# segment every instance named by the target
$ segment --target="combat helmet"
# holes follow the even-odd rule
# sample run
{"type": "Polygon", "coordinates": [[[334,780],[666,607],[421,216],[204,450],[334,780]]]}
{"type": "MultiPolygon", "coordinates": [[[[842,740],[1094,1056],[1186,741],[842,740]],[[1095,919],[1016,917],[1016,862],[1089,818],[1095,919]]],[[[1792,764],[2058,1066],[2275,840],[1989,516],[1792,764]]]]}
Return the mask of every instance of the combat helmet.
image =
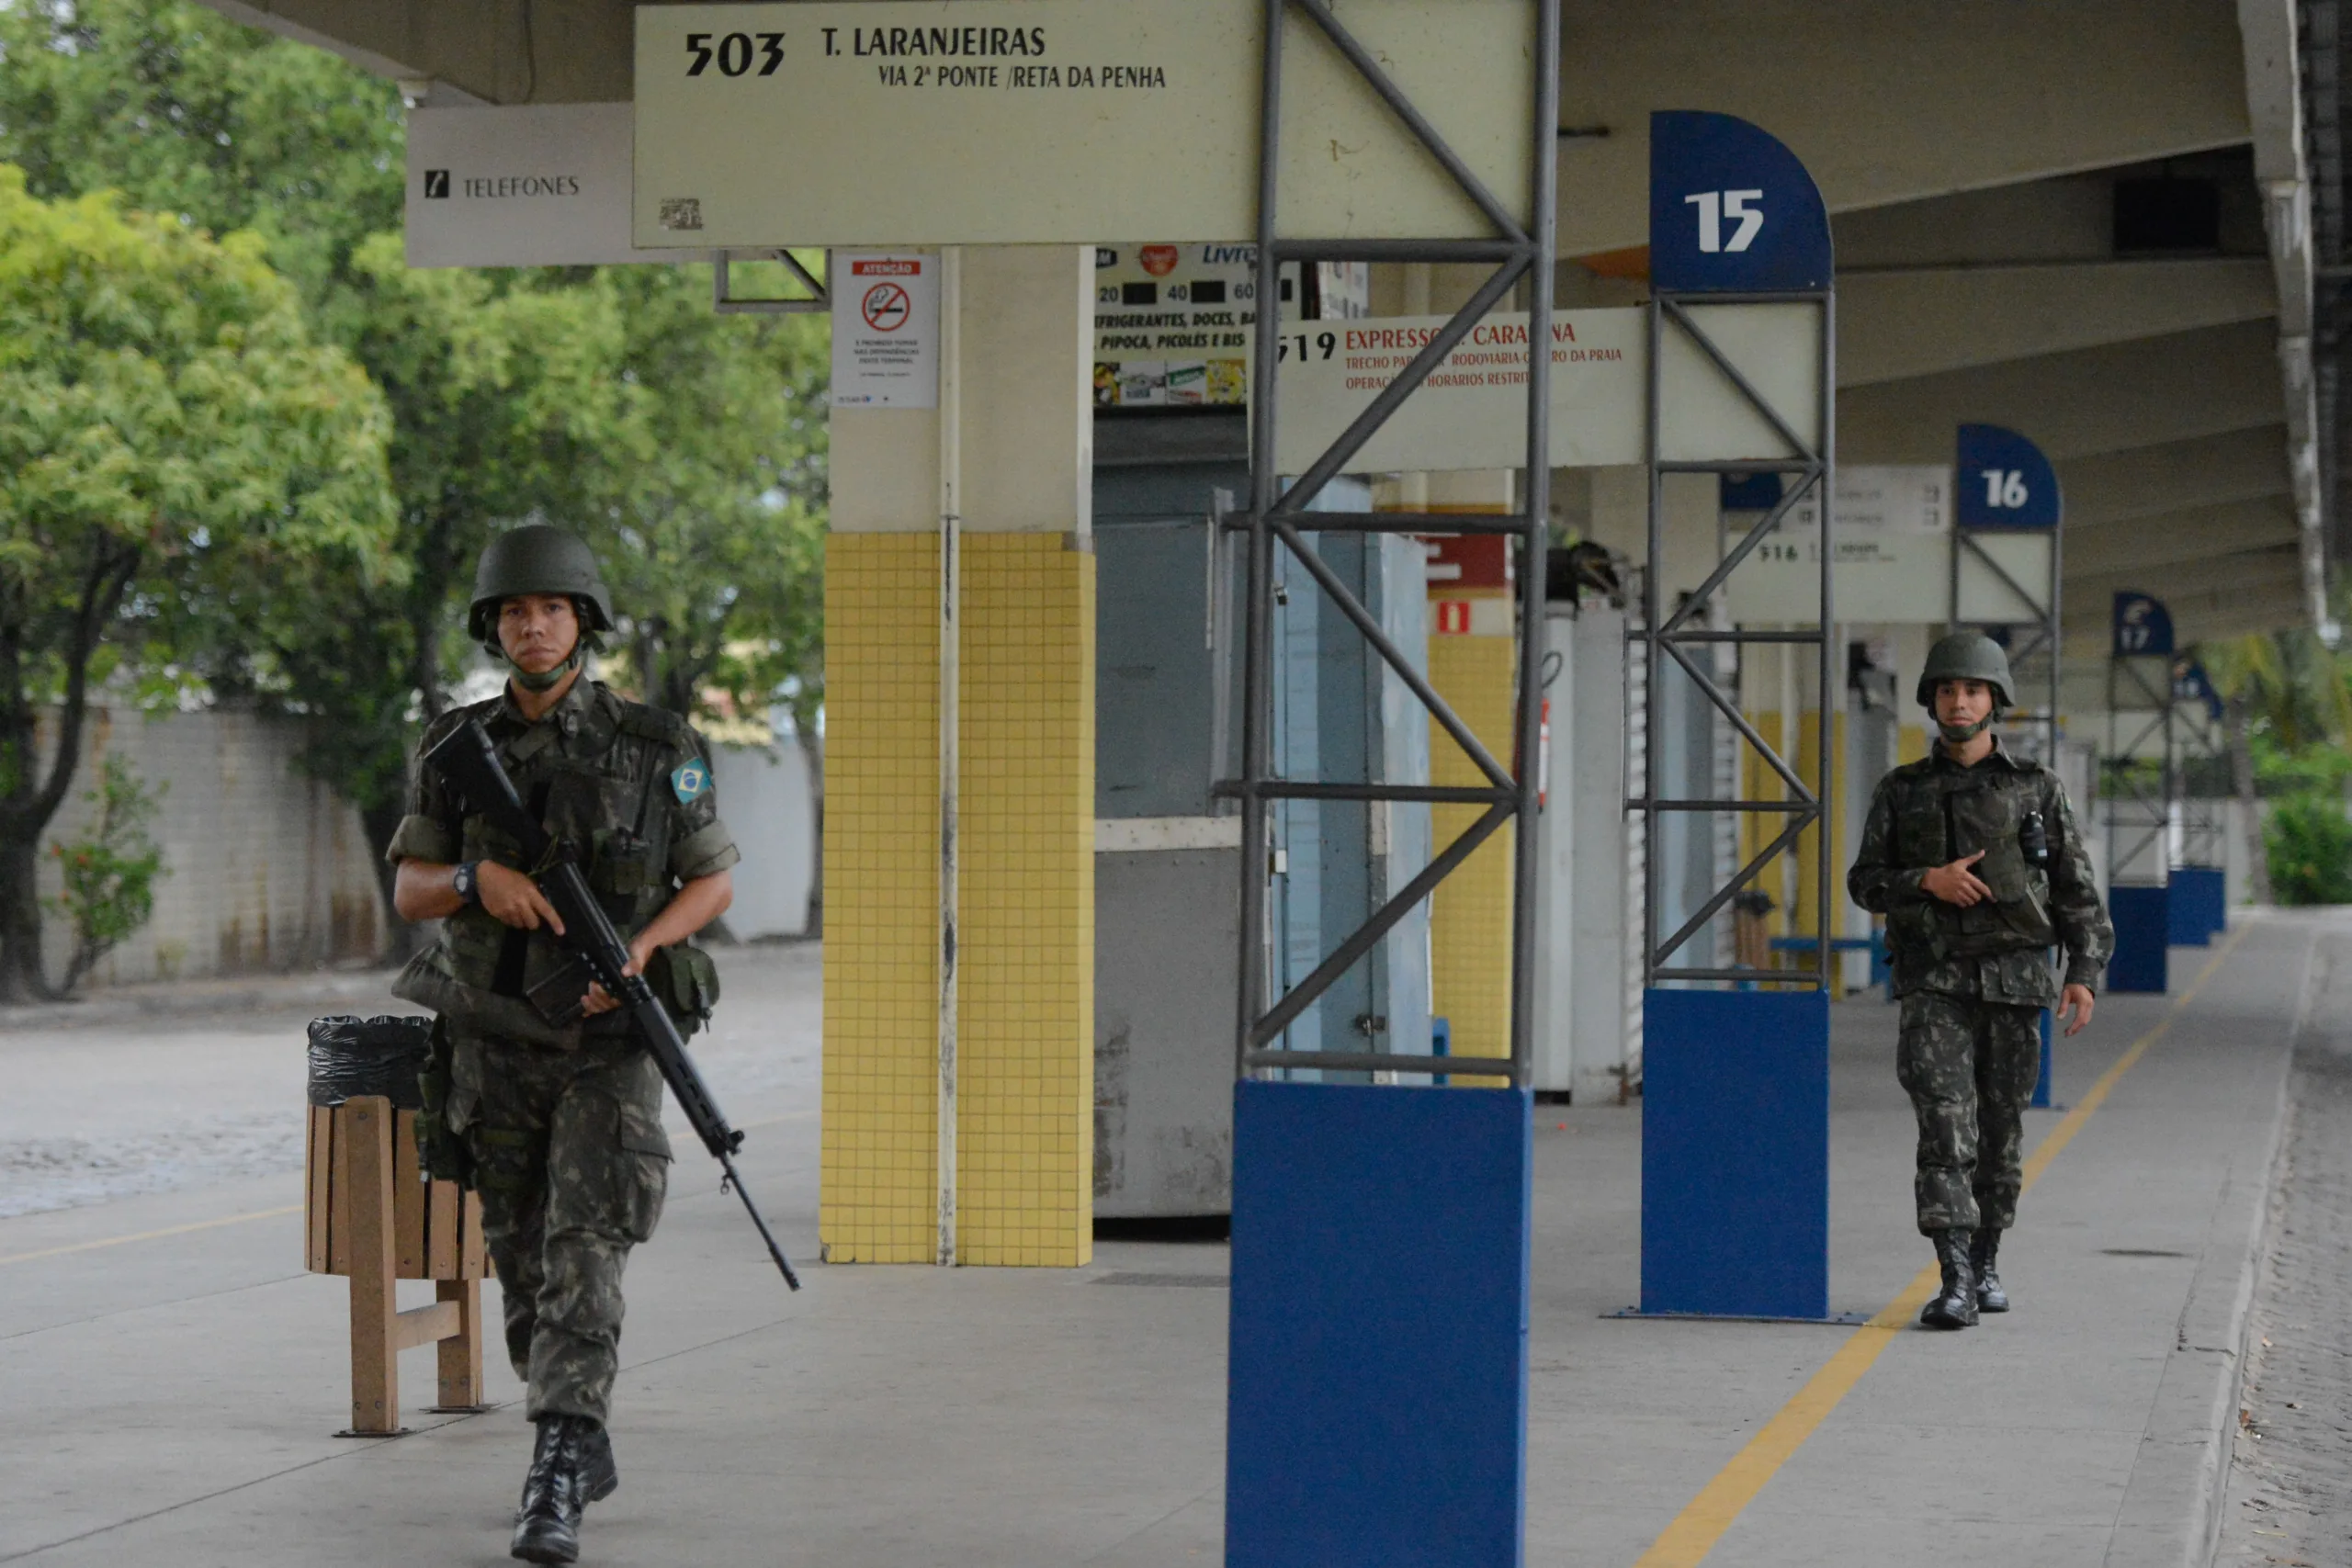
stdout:
{"type": "Polygon", "coordinates": [[[495,623],[500,604],[507,598],[533,593],[567,595],[578,604],[585,631],[590,634],[612,629],[613,618],[610,597],[594,553],[581,538],[553,525],[535,523],[512,529],[492,540],[480,558],[467,626],[473,639],[495,649],[495,623]]]}
{"type": "Polygon", "coordinates": [[[2013,706],[2013,682],[2005,651],[1993,639],[1978,631],[1959,631],[1939,638],[1928,650],[1916,690],[1916,700],[1921,707],[1932,709],[1934,690],[1939,682],[1954,678],[1983,681],[1992,688],[1997,708],[2013,706]]]}

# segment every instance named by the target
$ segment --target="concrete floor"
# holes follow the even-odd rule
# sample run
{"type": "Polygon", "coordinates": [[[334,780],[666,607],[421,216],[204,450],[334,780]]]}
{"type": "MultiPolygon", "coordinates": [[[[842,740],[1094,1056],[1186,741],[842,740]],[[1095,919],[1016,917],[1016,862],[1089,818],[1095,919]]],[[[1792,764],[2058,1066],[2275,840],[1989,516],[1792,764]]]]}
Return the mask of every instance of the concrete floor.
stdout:
{"type": "MultiPolygon", "coordinates": [[[[590,1513],[584,1561],[599,1564],[1170,1568],[1220,1558],[1226,1250],[1219,1245],[1102,1243],[1089,1269],[1061,1272],[830,1268],[816,1265],[816,954],[801,948],[729,955],[725,1027],[703,1054],[715,1089],[753,1136],[745,1168],[809,1283],[788,1299],[737,1209],[700,1161],[682,1157],[661,1235],[636,1256],[615,1432],[624,1486],[590,1513]]],[[[1721,1539],[1710,1564],[1883,1564],[1940,1557],[2029,1565],[2204,1562],[2292,1030],[2321,923],[2263,917],[2047,1171],[2004,1256],[2018,1311],[1963,1335],[1903,1333],[1721,1539]]],[[[491,1415],[430,1416],[430,1352],[407,1354],[409,1438],[339,1442],[346,1377],[343,1283],[302,1273],[292,1169],[219,1169],[194,1159],[124,1195],[0,1221],[0,1562],[498,1563],[528,1442],[511,1375],[493,1366],[491,1415]]],[[[1847,1338],[1835,1327],[1611,1320],[1638,1295],[1639,1109],[1539,1109],[1528,1562],[1626,1568],[1847,1338]]],[[[300,1012],[262,1004],[232,1020],[0,1028],[0,1206],[21,1182],[55,1181],[8,1151],[38,1140],[102,1148],[117,1125],[142,1139],[300,1105],[300,1012]]],[[[1892,1075],[1894,1010],[1864,999],[1836,1009],[1832,1187],[1833,1307],[1873,1311],[1899,1293],[1928,1257],[1909,1218],[1910,1114],[1892,1075]]],[[[2077,1096],[2172,1003],[2119,996],[2059,1058],[2061,1100],[2077,1096]]],[[[2181,951],[2173,973],[2185,985],[2210,955],[2181,951]]]]}

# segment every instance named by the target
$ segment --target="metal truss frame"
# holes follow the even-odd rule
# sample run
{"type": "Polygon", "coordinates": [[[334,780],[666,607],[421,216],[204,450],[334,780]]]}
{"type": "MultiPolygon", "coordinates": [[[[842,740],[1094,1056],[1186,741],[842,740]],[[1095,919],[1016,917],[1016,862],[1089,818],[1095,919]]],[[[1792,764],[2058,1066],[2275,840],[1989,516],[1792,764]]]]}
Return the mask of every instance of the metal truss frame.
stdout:
{"type": "Polygon", "coordinates": [[[2176,737],[2175,654],[2110,654],[2107,691],[2109,749],[2105,762],[2124,766],[2103,768],[2099,784],[2109,843],[2108,878],[2110,887],[2116,885],[2119,872],[2154,846],[2158,850],[2157,865],[2168,880],[2170,868],[2167,834],[2173,804],[2179,795],[2176,737]],[[2143,744],[2161,736],[2162,760],[2158,794],[2151,797],[2133,763],[2143,744]],[[2130,739],[2119,747],[2116,741],[2126,714],[2146,714],[2148,718],[2130,739]],[[2121,810],[2127,803],[2141,809],[2144,819],[2128,821],[2121,810]],[[2140,832],[2128,850],[2120,848],[2120,835],[2128,829],[2140,832]],[[2109,788],[2112,777],[2121,780],[2124,791],[2119,795],[2109,788]],[[2128,706],[2125,698],[2136,697],[2143,701],[2128,706]]]}
{"type": "Polygon", "coordinates": [[[2174,869],[2188,867],[2217,868],[2225,864],[2227,826],[2221,799],[2191,792],[2186,763],[2198,761],[2226,763],[2228,756],[2226,739],[2200,696],[2183,696],[2175,686],[2175,707],[2188,712],[2176,719],[2173,732],[2182,764],[2178,771],[2177,803],[2179,809],[2182,832],[2181,858],[2174,869]]]}
{"type": "Polygon", "coordinates": [[[831,310],[829,284],[831,269],[831,252],[827,253],[825,280],[813,276],[788,249],[730,252],[723,250],[713,253],[713,308],[716,313],[777,314],[813,313],[831,310]],[[772,260],[781,263],[808,292],[806,296],[739,299],[730,292],[730,263],[735,260],[772,260]]]}
{"type": "Polygon", "coordinates": [[[2046,748],[2040,761],[2054,770],[2058,765],[2062,665],[2063,521],[2051,530],[2051,575],[2045,596],[2029,591],[1977,541],[1980,534],[2018,535],[2033,531],[2018,529],[1971,529],[1953,523],[1949,631],[1967,626],[2031,626],[2032,639],[2008,654],[2013,673],[2018,664],[2037,653],[2046,652],[2049,661],[2047,705],[2041,712],[2024,708],[2016,716],[2041,726],[2046,748]],[[1963,621],[1960,614],[1962,564],[1972,558],[2021,602],[2041,613],[2040,620],[2018,622],[1963,621]]]}
{"type": "MultiPolygon", "coordinates": [[[[1832,983],[1831,868],[1838,853],[1831,840],[1831,715],[1840,689],[1833,666],[1832,537],[1835,395],[1835,301],[1833,288],[1769,295],[1655,290],[1647,310],[1647,554],[1642,621],[1628,636],[1641,649],[1647,678],[1640,720],[1646,739],[1641,791],[1626,806],[1644,818],[1645,843],[1642,967],[1645,987],[1667,981],[1747,982],[1826,990],[1832,983]],[[1816,823],[1822,834],[1812,890],[1820,958],[1812,973],[1673,964],[1674,955],[1781,855],[1795,852],[1804,830],[1816,823]],[[1691,316],[1692,307],[1809,303],[1820,309],[1818,446],[1801,438],[1691,316]],[[1658,794],[1657,715],[1666,665],[1677,666],[1746,745],[1777,774],[1788,795],[1783,799],[1670,798],[1658,794]],[[1721,558],[1709,578],[1668,611],[1658,569],[1665,558],[1664,482],[1671,475],[1769,474],[1782,476],[1782,495],[1770,511],[1721,558]],[[1670,329],[1685,337],[1792,450],[1781,459],[1669,460],[1659,457],[1666,434],[1662,380],[1666,334],[1670,329]],[[1701,647],[1776,645],[1816,649],[1822,730],[1811,782],[1748,721],[1735,693],[1725,693],[1692,655],[1701,647]],[[1736,569],[1781,528],[1790,511],[1809,495],[1816,499],[1820,618],[1810,629],[1713,628],[1691,625],[1736,569]],[[1729,814],[1780,821],[1778,831],[1663,941],[1658,931],[1664,870],[1660,818],[1677,813],[1729,814]]],[[[1782,715],[1784,745],[1794,739],[1799,715],[1782,715]]]]}
{"type": "MultiPolygon", "coordinates": [[[[1530,220],[1522,224],[1461,157],[1324,0],[1264,0],[1257,246],[1258,307],[1251,381],[1252,469],[1250,505],[1226,525],[1247,539],[1241,776],[1219,783],[1218,793],[1241,802],[1241,906],[1237,1070],[1243,1078],[1285,1068],[1427,1075],[1464,1072],[1464,1058],[1377,1053],[1280,1049],[1283,1031],[1506,822],[1531,829],[1536,816],[1544,585],[1549,504],[1549,345],[1553,321],[1560,0],[1531,0],[1535,33],[1530,220]],[[1489,233],[1453,239],[1283,239],[1279,226],[1283,28],[1294,11],[1317,28],[1485,218],[1489,233]],[[1302,535],[1306,533],[1503,534],[1521,542],[1516,722],[1518,776],[1495,758],[1302,535]],[[1486,778],[1481,786],[1292,781],[1276,776],[1271,756],[1274,550],[1284,547],[1486,778]],[[1516,511],[1507,515],[1309,511],[1311,504],[1371,436],[1481,321],[1523,282],[1529,312],[1525,480],[1516,511]],[[1284,490],[1274,465],[1280,354],[1279,272],[1286,262],[1490,263],[1493,273],[1360,416],[1284,490]],[[1285,994],[1272,998],[1265,943],[1271,877],[1270,803],[1307,799],[1468,804],[1486,807],[1479,817],[1285,994]]],[[[1531,1076],[1536,833],[1521,829],[1515,842],[1510,1057],[1476,1059],[1478,1072],[1523,1085],[1531,1076]]]]}

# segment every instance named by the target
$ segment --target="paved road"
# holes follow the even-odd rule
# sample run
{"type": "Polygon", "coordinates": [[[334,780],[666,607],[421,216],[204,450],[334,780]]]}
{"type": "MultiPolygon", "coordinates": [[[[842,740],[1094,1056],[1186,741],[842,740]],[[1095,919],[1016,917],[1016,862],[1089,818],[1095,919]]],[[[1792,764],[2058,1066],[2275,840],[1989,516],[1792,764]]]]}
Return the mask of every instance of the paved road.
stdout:
{"type": "MultiPolygon", "coordinates": [[[[97,997],[87,1010],[46,1008],[0,1015],[0,1219],[297,1171],[303,1158],[303,1122],[291,1112],[303,1100],[305,1024],[322,1013],[416,1012],[384,990],[389,976],[372,975],[182,987],[183,1010],[172,1011],[169,987],[140,987],[137,998],[97,997]]],[[[781,1099],[803,1105],[816,1082],[819,1045],[817,946],[797,943],[718,950],[725,998],[712,1034],[696,1042],[697,1057],[730,1117],[745,1122],[778,1113],[781,1099]]]]}

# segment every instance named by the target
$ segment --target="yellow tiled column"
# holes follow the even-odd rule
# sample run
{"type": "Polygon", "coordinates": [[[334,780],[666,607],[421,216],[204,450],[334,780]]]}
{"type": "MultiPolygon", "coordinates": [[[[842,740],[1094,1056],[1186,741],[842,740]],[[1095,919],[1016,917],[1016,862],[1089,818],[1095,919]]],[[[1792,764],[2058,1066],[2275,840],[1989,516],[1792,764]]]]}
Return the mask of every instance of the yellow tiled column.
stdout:
{"type": "MultiPolygon", "coordinates": [[[[1498,536],[1455,537],[1444,541],[1431,567],[1428,671],[1430,685],[1506,770],[1513,765],[1516,618],[1505,541],[1498,536]]],[[[1507,823],[1477,848],[1430,896],[1431,1012],[1449,1021],[1453,1055],[1509,1056],[1510,1045],[1515,826],[1507,823]]],[[[1488,785],[1491,782],[1440,727],[1430,726],[1430,781],[1437,785],[1488,785]]],[[[1439,805],[1432,807],[1433,841],[1441,852],[1484,813],[1477,806],[1439,805]]],[[[1450,502],[1441,495],[1430,502],[1430,510],[1488,513],[1508,511],[1508,502],[1450,502]]],[[[1500,1084],[1500,1079],[1468,1076],[1453,1080],[1477,1088],[1500,1084]]]]}
{"type": "Polygon", "coordinates": [[[935,1247],[938,845],[938,542],[933,533],[833,533],[827,545],[823,1017],[820,1236],[829,1261],[920,1262],[932,1260],[935,1247]]]}
{"type": "Polygon", "coordinates": [[[962,1064],[958,1139],[960,1260],[972,1264],[1079,1265],[1091,1258],[1093,1129],[1092,987],[1094,723],[1094,558],[1056,534],[969,534],[965,540],[962,709],[962,931],[959,1028],[962,1064]]]}
{"type": "MultiPolygon", "coordinates": [[[[1093,561],[1091,552],[1091,252],[1074,246],[967,249],[961,260],[961,544],[956,1059],[954,1170],[956,1262],[1075,1266],[1091,1258],[1092,1123],[1093,561]]],[[[939,914],[939,420],[927,410],[837,411],[831,446],[834,536],[829,545],[824,1109],[821,1235],[831,1261],[934,1261],[940,1235],[939,914]]]]}

